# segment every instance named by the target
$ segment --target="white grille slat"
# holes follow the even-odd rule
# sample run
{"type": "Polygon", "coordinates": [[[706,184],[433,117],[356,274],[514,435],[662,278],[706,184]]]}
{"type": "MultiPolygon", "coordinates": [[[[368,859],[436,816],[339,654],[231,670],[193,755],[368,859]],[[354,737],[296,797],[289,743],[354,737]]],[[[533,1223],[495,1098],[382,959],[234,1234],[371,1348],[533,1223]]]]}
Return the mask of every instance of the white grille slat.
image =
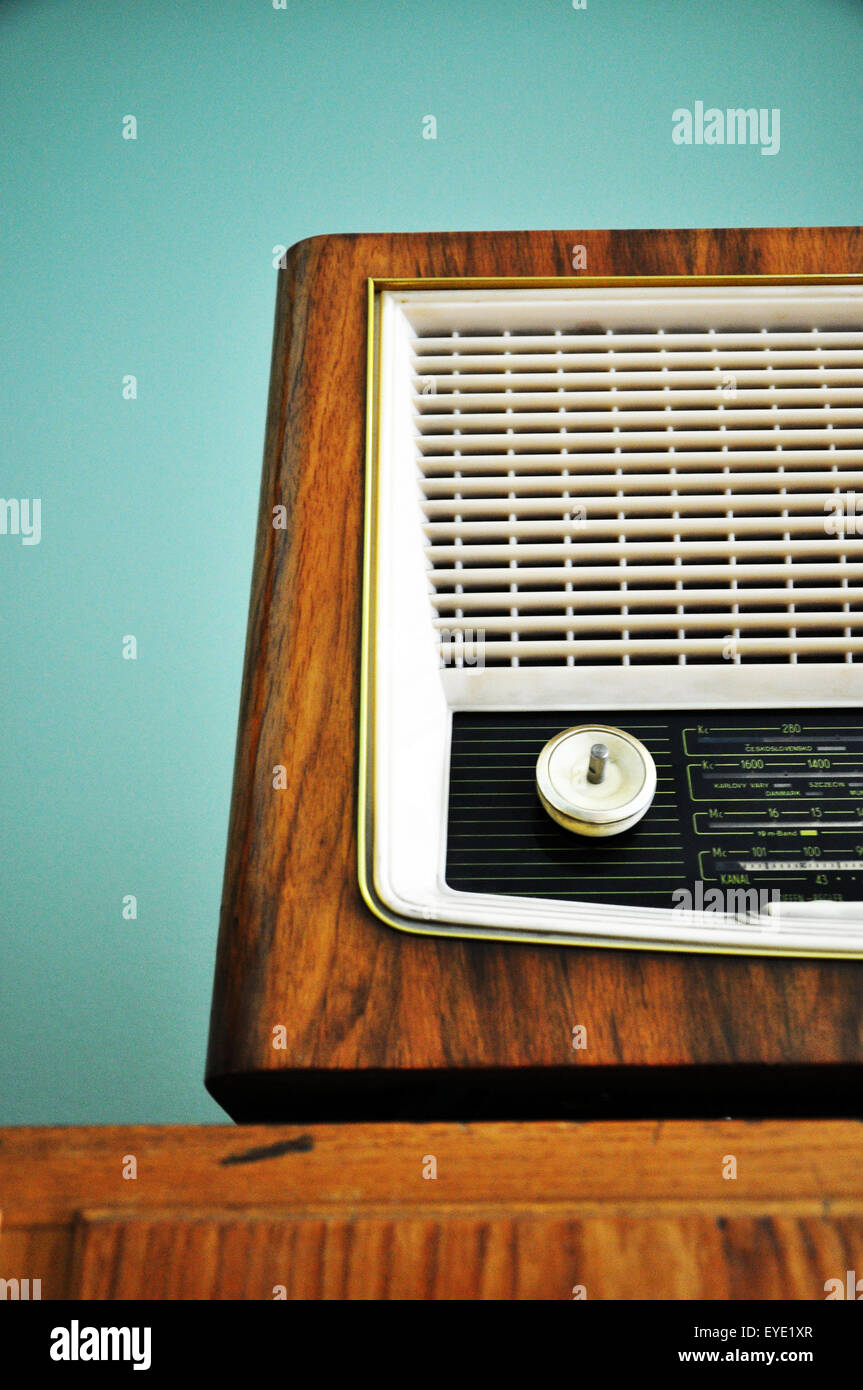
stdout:
{"type": "Polygon", "coordinates": [[[626,418],[634,423],[650,423],[656,411],[671,411],[685,422],[708,421],[721,409],[729,419],[762,423],[768,410],[801,422],[819,421],[820,412],[829,404],[845,407],[836,416],[855,422],[863,417],[860,407],[861,389],[853,386],[734,388],[734,410],[724,405],[718,381],[708,388],[673,389],[670,382],[658,389],[626,390],[611,382],[606,390],[563,390],[546,392],[460,393],[447,400],[427,395],[418,402],[417,425],[422,433],[445,431],[454,412],[461,413],[460,427],[483,428],[505,425],[511,414],[524,425],[577,424],[586,416],[615,409],[626,410],[626,418]]]}
{"type": "MultiPolygon", "coordinates": [[[[620,475],[616,474],[595,474],[574,479],[568,473],[541,475],[523,474],[519,480],[519,492],[525,504],[542,506],[551,501],[559,502],[558,494],[570,492],[576,484],[580,495],[598,502],[603,494],[620,492],[620,475]]],[[[687,473],[683,479],[658,471],[652,474],[626,474],[626,484],[631,502],[636,502],[644,495],[671,493],[675,486],[685,486],[688,502],[695,503],[694,491],[716,494],[719,479],[727,487],[727,478],[720,473],[687,473]]],[[[499,494],[512,491],[511,477],[482,476],[459,479],[459,509],[469,516],[471,507],[483,508],[499,502],[499,494]]],[[[775,477],[762,471],[734,473],[734,489],[741,496],[745,493],[745,506],[751,506],[759,495],[770,497],[775,484],[775,477]]],[[[422,480],[422,490],[426,499],[422,507],[429,516],[452,509],[452,483],[448,478],[432,477],[422,480]]],[[[803,471],[785,473],[784,486],[798,488],[820,499],[824,495],[814,490],[824,482],[824,472],[803,471]]],[[[843,487],[863,491],[863,472],[850,468],[841,473],[843,487]]],[[[717,455],[717,466],[727,468],[726,455],[717,455]]],[[[793,491],[787,495],[793,500],[801,494],[793,491]]]]}
{"type": "MultiPolygon", "coordinates": [[[[655,446],[661,442],[673,449],[712,446],[716,449],[724,444],[747,444],[764,446],[777,439],[778,429],[746,428],[743,423],[729,430],[724,423],[715,423],[712,429],[686,430],[679,428],[672,434],[670,425],[660,426],[658,413],[656,429],[649,431],[615,429],[614,422],[602,417],[593,431],[567,431],[566,446],[571,452],[579,450],[585,453],[608,449],[608,436],[614,434],[613,444],[621,448],[655,446]],[[662,428],[667,430],[665,440],[661,439],[662,428]]],[[[562,425],[558,430],[466,433],[455,436],[448,434],[424,435],[417,438],[420,453],[437,448],[441,453],[458,451],[484,454],[486,449],[497,452],[503,449],[526,450],[544,445],[547,451],[561,444],[562,425]]],[[[826,422],[819,428],[784,428],[783,448],[817,444],[827,448],[824,436],[826,422]]],[[[863,445],[863,429],[835,427],[831,431],[831,442],[837,447],[844,444],[863,445]]]]}
{"type": "MultiPolygon", "coordinates": [[[[792,471],[798,463],[801,468],[811,468],[813,464],[821,465],[821,481],[825,462],[830,468],[863,464],[863,449],[836,449],[837,431],[831,431],[829,446],[833,451],[825,461],[824,452],[812,449],[788,449],[778,445],[772,450],[754,450],[722,449],[719,430],[707,440],[715,446],[711,449],[679,452],[680,438],[675,439],[674,469],[679,472],[711,466],[746,469],[758,464],[792,471]]],[[[556,464],[563,470],[576,460],[550,450],[546,453],[500,454],[492,452],[475,457],[463,456],[458,458],[422,454],[423,483],[437,481],[438,475],[448,475],[456,470],[469,476],[490,477],[505,469],[514,473],[543,474],[556,464]]],[[[665,474],[669,468],[668,448],[646,452],[603,453],[598,450],[591,451],[587,466],[577,476],[591,479],[603,472],[627,467],[646,468],[665,474]]]]}
{"type": "MultiPolygon", "coordinates": [[[[486,635],[498,633],[566,633],[573,625],[572,616],[520,614],[516,617],[489,615],[483,616],[483,629],[486,635]]],[[[785,612],[767,611],[734,612],[734,627],[739,630],[788,629],[788,620],[785,612]]],[[[629,611],[625,613],[596,615],[581,613],[578,620],[579,632],[594,632],[623,631],[634,626],[633,616],[629,611]]],[[[810,612],[795,610],[794,627],[833,629],[847,625],[848,615],[843,612],[810,612]]],[[[639,615],[637,625],[640,632],[677,630],[680,626],[680,612],[662,614],[648,613],[639,615]]],[[[703,613],[683,612],[688,627],[701,630],[716,629],[727,633],[729,626],[728,614],[723,612],[703,613]]],[[[442,633],[473,632],[473,619],[449,617],[434,619],[434,627],[442,633]]],[[[730,596],[726,591],[725,598],[727,604],[730,596]]]]}
{"type": "MultiPolygon", "coordinates": [[[[609,343],[610,332],[557,334],[464,334],[435,337],[418,336],[413,344],[416,361],[424,361],[427,354],[437,354],[448,361],[455,352],[461,359],[474,353],[507,354],[517,355],[513,348],[532,353],[552,353],[601,348],[607,351],[697,349],[702,351],[755,349],[759,352],[781,350],[839,349],[862,353],[858,329],[854,327],[846,330],[822,331],[814,328],[802,331],[771,329],[769,343],[765,343],[765,335],[759,330],[689,332],[685,331],[670,332],[661,328],[643,333],[613,330],[614,344],[609,343]]],[[[739,311],[736,306],[727,310],[731,318],[739,311]]],[[[757,301],[750,299],[748,308],[757,308],[757,301]]],[[[651,307],[645,306],[645,317],[651,317],[651,307]]],[[[818,311],[824,312],[827,306],[820,306],[818,311]]]]}
{"type": "MultiPolygon", "coordinates": [[[[588,638],[573,640],[538,641],[524,640],[496,641],[486,638],[481,641],[441,641],[443,653],[464,655],[465,660],[497,658],[544,658],[553,662],[570,655],[578,659],[620,657],[622,643],[619,639],[595,640],[588,638]]],[[[752,658],[796,655],[828,654],[839,662],[847,653],[858,654],[863,652],[863,637],[767,637],[735,638],[736,656],[752,658]]],[[[699,637],[642,639],[629,637],[625,643],[628,656],[713,656],[719,661],[725,657],[733,625],[729,623],[727,633],[717,638],[699,637]]]]}
{"type": "MultiPolygon", "coordinates": [[[[660,557],[696,559],[703,555],[745,556],[751,559],[762,556],[820,555],[830,559],[836,555],[837,541],[809,537],[788,541],[772,539],[744,540],[726,539],[724,533],[691,541],[625,540],[614,543],[601,540],[571,545],[540,542],[517,544],[499,545],[482,543],[466,546],[429,545],[427,553],[432,562],[460,560],[465,566],[474,561],[497,561],[508,565],[511,561],[554,562],[563,563],[568,555],[573,560],[585,561],[618,558],[633,563],[641,559],[648,561],[660,557]]],[[[841,541],[843,553],[855,552],[863,556],[863,538],[846,538],[841,541]]],[[[739,523],[732,519],[723,531],[735,530],[739,523]]],[[[620,525],[611,528],[611,535],[620,530],[620,525]]],[[[520,576],[508,573],[509,582],[520,576]]]]}
{"type": "MultiPolygon", "coordinates": [[[[615,346],[613,360],[607,343],[604,352],[559,352],[556,348],[540,353],[507,353],[504,370],[511,375],[513,385],[524,374],[562,369],[578,372],[605,372],[611,369],[612,359],[616,370],[626,371],[647,370],[665,367],[682,371],[719,367],[727,370],[764,369],[766,351],[771,367],[792,370],[812,368],[814,363],[837,369],[863,366],[863,349],[813,347],[786,349],[746,349],[734,351],[704,347],[700,350],[655,348],[651,353],[640,350],[624,351],[615,346]]],[[[453,369],[452,357],[446,356],[414,357],[411,370],[418,388],[429,388],[438,377],[444,379],[461,375],[469,380],[483,373],[500,372],[502,364],[499,355],[459,352],[457,371],[453,369]]]]}
{"type": "MultiPolygon", "coordinates": [[[[731,501],[707,490],[698,495],[663,493],[655,488],[643,495],[635,495],[630,484],[630,494],[627,499],[627,513],[630,520],[643,515],[661,516],[673,510],[680,510],[695,527],[700,524],[693,519],[711,512],[735,510],[741,514],[755,512],[766,514],[787,510],[805,512],[800,525],[823,532],[824,510],[824,493],[787,493],[745,492],[731,501]]],[[[432,500],[424,503],[423,510],[430,522],[424,529],[428,536],[451,534],[455,524],[459,533],[467,536],[485,523],[498,529],[493,518],[512,512],[511,502],[500,498],[432,500]],[[449,521],[456,512],[460,519],[457,523],[449,521]],[[482,517],[483,521],[471,522],[470,517],[482,517]]],[[[550,498],[527,496],[519,499],[519,517],[564,517],[579,506],[590,507],[591,518],[580,528],[586,533],[595,527],[595,518],[618,513],[620,508],[619,498],[608,496],[591,496],[586,491],[550,498]]]]}
{"type": "MultiPolygon", "coordinates": [[[[830,554],[835,548],[835,543],[824,540],[824,512],[817,516],[735,516],[729,507],[722,517],[681,515],[674,509],[666,516],[636,516],[632,511],[626,519],[626,545],[630,538],[663,537],[675,534],[711,540],[715,537],[725,537],[732,528],[736,536],[764,535],[765,541],[782,534],[824,542],[820,553],[830,554]]],[[[619,535],[621,528],[619,520],[589,519],[582,522],[555,518],[526,520],[491,519],[478,521],[459,520],[427,523],[423,529],[431,544],[429,554],[445,553],[438,543],[451,539],[463,544],[477,542],[470,552],[478,558],[491,553],[486,547],[497,539],[540,540],[557,537],[579,539],[583,547],[594,539],[619,535]]],[[[856,537],[845,542],[849,545],[861,546],[863,540],[856,537]]],[[[670,499],[672,507],[677,499],[670,499]]]]}
{"type": "MultiPolygon", "coordinates": [[[[575,592],[569,589],[557,591],[524,589],[519,596],[519,609],[529,613],[533,609],[540,609],[550,621],[556,621],[556,609],[571,607],[576,596],[582,616],[587,615],[595,608],[620,608],[620,595],[615,589],[598,590],[584,589],[575,592]]],[[[704,588],[691,591],[687,601],[694,610],[709,607],[726,608],[732,596],[738,608],[750,605],[777,605],[784,608],[788,601],[787,591],[782,588],[741,588],[737,579],[738,588],[704,588]]],[[[838,604],[863,603],[863,587],[853,588],[838,584],[833,588],[815,587],[801,587],[796,590],[797,605],[816,603],[822,607],[838,604]]],[[[626,593],[626,610],[640,607],[653,608],[680,607],[681,595],[679,590],[644,590],[628,587],[626,593]]],[[[478,592],[471,595],[471,607],[476,611],[487,611],[508,606],[508,594],[492,592],[478,592]]],[[[444,593],[432,595],[433,608],[438,612],[460,607],[463,596],[444,593]]],[[[442,626],[454,626],[449,618],[442,626]]]]}
{"type": "Polygon", "coordinates": [[[407,368],[418,484],[418,526],[425,543],[432,619],[445,663],[477,660],[494,665],[725,662],[731,638],[734,662],[858,661],[863,653],[863,288],[854,281],[838,285],[587,288],[570,298],[454,295],[423,307],[412,322],[407,368]]]}
{"type": "MultiPolygon", "coordinates": [[[[687,565],[645,563],[636,565],[624,563],[620,565],[593,565],[569,569],[563,574],[559,565],[545,567],[533,565],[518,568],[517,574],[520,586],[556,582],[622,584],[626,582],[665,584],[680,581],[684,576],[689,584],[723,579],[726,583],[773,580],[803,582],[808,579],[829,580],[834,569],[837,586],[846,579],[863,577],[863,563],[838,562],[807,565],[797,562],[787,566],[765,563],[745,564],[738,561],[731,572],[728,563],[708,565],[699,563],[695,562],[687,565]]],[[[465,588],[491,588],[501,583],[510,584],[510,570],[503,579],[499,566],[462,569],[435,568],[433,578],[442,586],[451,586],[457,582],[465,588]]],[[[782,600],[789,602],[786,591],[782,600]]],[[[680,602],[679,592],[674,601],[680,602]]],[[[649,547],[651,555],[656,547],[649,547]]]]}
{"type": "MultiPolygon", "coordinates": [[[[495,374],[457,372],[414,375],[413,384],[423,398],[417,405],[447,404],[456,393],[477,400],[485,395],[495,403],[508,394],[518,395],[522,390],[540,393],[554,389],[599,391],[614,384],[625,390],[668,385],[673,388],[716,387],[719,354],[710,354],[709,362],[688,368],[668,364],[654,371],[655,362],[641,370],[624,370],[611,366],[595,372],[582,368],[576,371],[565,371],[562,366],[553,371],[512,373],[508,358],[506,372],[495,374]]],[[[838,386],[857,385],[863,378],[863,354],[860,365],[803,367],[771,367],[771,379],[776,381],[779,388],[818,386],[825,382],[838,386]]],[[[738,386],[763,391],[763,361],[752,368],[737,366],[734,373],[738,386]]]]}

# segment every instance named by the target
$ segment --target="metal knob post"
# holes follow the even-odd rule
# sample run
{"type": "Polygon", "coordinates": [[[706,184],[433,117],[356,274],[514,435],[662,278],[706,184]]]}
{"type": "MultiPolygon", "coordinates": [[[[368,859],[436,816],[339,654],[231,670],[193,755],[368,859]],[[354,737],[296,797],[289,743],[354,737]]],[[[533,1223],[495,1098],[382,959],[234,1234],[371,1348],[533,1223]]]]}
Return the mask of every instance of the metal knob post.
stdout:
{"type": "Polygon", "coordinates": [[[609,755],[609,748],[604,743],[596,743],[591,746],[587,777],[588,782],[594,785],[602,784],[605,773],[606,765],[609,755]]]}

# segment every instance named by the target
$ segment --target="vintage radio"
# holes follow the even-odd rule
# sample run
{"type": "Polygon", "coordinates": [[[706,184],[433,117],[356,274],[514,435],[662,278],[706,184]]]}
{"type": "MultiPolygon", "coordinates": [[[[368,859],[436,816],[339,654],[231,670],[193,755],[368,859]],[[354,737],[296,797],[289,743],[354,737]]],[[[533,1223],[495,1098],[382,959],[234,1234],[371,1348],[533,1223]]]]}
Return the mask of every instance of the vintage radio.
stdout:
{"type": "Polygon", "coordinates": [[[863,290],[858,229],[763,231],[451,234],[319,237],[293,248],[280,275],[267,440],[208,1067],[210,1091],[239,1119],[723,1111],[846,1108],[861,1049],[858,958],[863,954],[863,506],[863,290]]]}

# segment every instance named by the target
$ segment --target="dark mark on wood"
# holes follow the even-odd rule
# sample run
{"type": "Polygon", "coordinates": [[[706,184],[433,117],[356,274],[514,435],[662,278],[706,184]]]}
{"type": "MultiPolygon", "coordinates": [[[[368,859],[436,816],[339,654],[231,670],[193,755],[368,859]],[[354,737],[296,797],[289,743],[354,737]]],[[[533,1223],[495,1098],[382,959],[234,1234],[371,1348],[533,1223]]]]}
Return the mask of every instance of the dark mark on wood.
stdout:
{"type": "Polygon", "coordinates": [[[244,1153],[227,1156],[220,1160],[221,1166],[230,1166],[250,1163],[280,1157],[289,1153],[301,1153],[310,1152],[314,1147],[314,1138],[308,1134],[304,1134],[294,1139],[280,1142],[273,1145],[251,1149],[244,1153]]]}

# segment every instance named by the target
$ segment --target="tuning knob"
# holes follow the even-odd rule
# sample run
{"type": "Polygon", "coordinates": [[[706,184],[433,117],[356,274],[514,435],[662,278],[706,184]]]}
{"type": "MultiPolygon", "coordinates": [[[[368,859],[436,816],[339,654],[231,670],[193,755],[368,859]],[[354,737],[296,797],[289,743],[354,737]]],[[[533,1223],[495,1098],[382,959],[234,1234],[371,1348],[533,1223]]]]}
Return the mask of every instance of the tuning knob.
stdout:
{"type": "Polygon", "coordinates": [[[635,825],[649,809],[656,791],[656,767],[650,752],[640,740],[620,729],[596,725],[583,725],[563,731],[550,740],[539,755],[536,767],[536,784],[539,797],[546,812],[565,829],[584,836],[605,837],[619,834],[635,825]]]}

